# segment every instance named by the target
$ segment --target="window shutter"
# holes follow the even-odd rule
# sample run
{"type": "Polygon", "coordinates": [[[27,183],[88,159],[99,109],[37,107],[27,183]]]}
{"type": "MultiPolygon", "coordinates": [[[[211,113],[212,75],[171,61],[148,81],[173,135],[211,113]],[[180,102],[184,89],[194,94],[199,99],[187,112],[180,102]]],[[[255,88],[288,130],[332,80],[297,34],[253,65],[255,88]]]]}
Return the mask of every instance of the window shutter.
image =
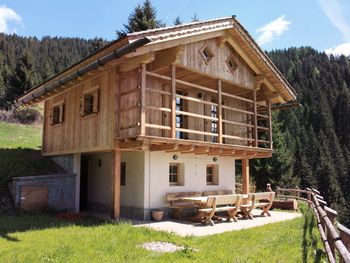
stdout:
{"type": "Polygon", "coordinates": [[[93,113],[97,113],[99,108],[99,90],[96,90],[93,95],[93,113]]]}
{"type": "Polygon", "coordinates": [[[80,115],[83,116],[84,116],[84,95],[80,97],[80,115]]]}
{"type": "Polygon", "coordinates": [[[59,123],[63,123],[64,117],[64,104],[63,102],[60,106],[59,122],[59,123]]]}

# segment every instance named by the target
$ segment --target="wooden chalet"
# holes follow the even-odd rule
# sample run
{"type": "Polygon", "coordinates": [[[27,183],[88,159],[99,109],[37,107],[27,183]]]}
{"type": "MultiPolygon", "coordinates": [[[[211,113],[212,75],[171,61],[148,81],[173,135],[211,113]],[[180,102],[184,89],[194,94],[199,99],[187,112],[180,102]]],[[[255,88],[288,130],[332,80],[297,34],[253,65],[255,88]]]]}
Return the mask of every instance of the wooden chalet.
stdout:
{"type": "Polygon", "coordinates": [[[147,218],[149,209],[166,207],[165,192],[198,191],[221,189],[233,189],[235,182],[235,160],[242,160],[244,193],[249,191],[249,159],[271,157],[273,152],[271,106],[296,100],[296,94],[294,90],[235,17],[218,19],[132,33],[112,43],[93,55],[83,60],[18,98],[17,104],[28,104],[44,102],[44,115],[42,155],[53,156],[57,162],[76,173],[76,210],[113,211],[113,217],[125,216],[147,218]]]}

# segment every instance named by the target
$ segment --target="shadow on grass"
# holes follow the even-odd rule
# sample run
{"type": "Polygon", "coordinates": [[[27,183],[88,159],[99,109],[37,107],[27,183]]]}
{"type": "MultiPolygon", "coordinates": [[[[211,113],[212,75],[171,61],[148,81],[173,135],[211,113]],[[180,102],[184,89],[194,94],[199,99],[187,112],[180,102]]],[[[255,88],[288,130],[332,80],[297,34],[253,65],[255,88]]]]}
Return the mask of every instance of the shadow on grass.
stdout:
{"type": "Polygon", "coordinates": [[[38,175],[43,174],[62,173],[63,171],[54,161],[47,157],[41,156],[40,150],[26,149],[19,148],[15,149],[6,149],[0,148],[0,186],[6,187],[8,181],[13,177],[38,175]]]}
{"type": "Polygon", "coordinates": [[[11,236],[11,234],[19,232],[25,232],[31,230],[40,230],[54,228],[58,228],[70,226],[83,226],[87,227],[100,225],[106,223],[106,221],[93,217],[87,216],[83,218],[74,219],[74,220],[55,218],[54,214],[48,213],[43,214],[30,214],[10,215],[0,214],[0,238],[6,239],[8,241],[15,242],[19,242],[18,238],[11,236]]]}
{"type": "Polygon", "coordinates": [[[314,232],[314,231],[316,227],[316,220],[314,215],[312,211],[304,205],[302,206],[301,207],[301,211],[304,215],[303,235],[302,248],[303,262],[309,262],[308,257],[311,253],[315,253],[314,260],[315,263],[323,262],[324,258],[324,252],[322,249],[318,248],[318,241],[317,236],[314,232]]]}

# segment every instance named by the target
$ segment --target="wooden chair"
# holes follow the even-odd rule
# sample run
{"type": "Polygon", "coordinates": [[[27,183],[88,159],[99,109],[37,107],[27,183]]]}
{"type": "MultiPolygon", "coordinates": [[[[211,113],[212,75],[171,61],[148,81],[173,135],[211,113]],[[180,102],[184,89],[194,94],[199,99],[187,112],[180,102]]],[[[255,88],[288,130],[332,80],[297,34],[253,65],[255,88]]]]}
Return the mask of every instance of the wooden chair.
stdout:
{"type": "Polygon", "coordinates": [[[269,212],[269,210],[271,207],[274,199],[275,193],[276,192],[263,192],[261,193],[252,193],[248,194],[248,198],[245,201],[245,203],[240,205],[240,208],[244,216],[245,217],[249,217],[247,218],[253,219],[253,217],[251,213],[254,208],[260,207],[263,211],[260,215],[265,215],[271,216],[269,212]]]}

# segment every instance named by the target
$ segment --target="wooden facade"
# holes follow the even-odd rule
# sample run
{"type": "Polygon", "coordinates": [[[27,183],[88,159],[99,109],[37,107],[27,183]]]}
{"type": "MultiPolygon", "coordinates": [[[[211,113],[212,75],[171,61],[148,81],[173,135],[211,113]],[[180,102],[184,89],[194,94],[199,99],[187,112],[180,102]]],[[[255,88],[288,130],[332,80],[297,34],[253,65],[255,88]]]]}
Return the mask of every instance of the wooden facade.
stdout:
{"type": "Polygon", "coordinates": [[[133,57],[127,62],[112,66],[107,70],[100,70],[79,80],[70,87],[45,101],[45,118],[43,141],[43,154],[50,155],[96,151],[108,151],[117,148],[125,149],[132,148],[143,150],[148,146],[152,150],[175,150],[179,147],[192,147],[192,152],[203,152],[235,156],[268,157],[272,151],[271,102],[263,96],[265,87],[261,76],[256,75],[228,42],[222,43],[218,37],[167,49],[155,53],[146,65],[133,57]],[[85,91],[96,88],[99,90],[99,108],[96,114],[81,116],[81,99],[85,91]],[[64,106],[64,122],[54,125],[50,124],[51,107],[61,101],[64,106]],[[202,58],[200,52],[203,45],[211,49],[212,58],[207,64],[202,58]],[[233,58],[236,65],[233,73],[227,64],[227,58],[233,58]],[[174,59],[168,64],[162,54],[167,54],[174,59]]]}

